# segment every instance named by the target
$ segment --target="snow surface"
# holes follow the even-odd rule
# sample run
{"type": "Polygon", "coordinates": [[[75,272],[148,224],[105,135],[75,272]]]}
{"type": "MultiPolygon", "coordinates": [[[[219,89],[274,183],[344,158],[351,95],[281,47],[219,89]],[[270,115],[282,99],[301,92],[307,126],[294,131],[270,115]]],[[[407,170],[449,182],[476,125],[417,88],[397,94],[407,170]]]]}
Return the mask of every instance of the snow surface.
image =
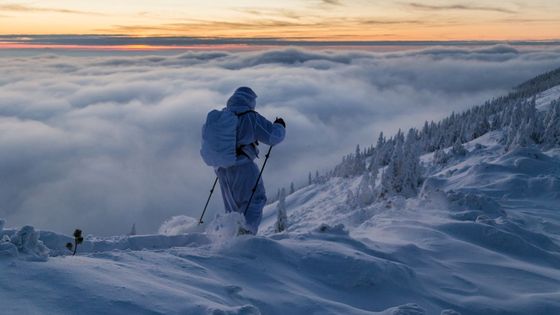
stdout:
{"type": "MultiPolygon", "coordinates": [[[[276,202],[266,207],[260,236],[234,236],[239,218],[235,215],[222,215],[200,227],[194,218],[175,217],[164,223],[158,235],[145,235],[99,238],[89,235],[78,250],[78,256],[68,256],[69,252],[64,246],[72,237],[46,231],[40,232],[40,238],[27,247],[0,243],[0,297],[2,314],[384,314],[402,315],[423,314],[560,314],[560,154],[557,149],[544,153],[535,148],[517,149],[506,153],[499,141],[501,134],[493,131],[465,145],[467,156],[454,158],[442,166],[431,165],[432,153],[421,158],[430,175],[425,181],[420,197],[408,199],[397,197],[365,207],[352,207],[347,201],[348,190],[357,190],[361,178],[332,178],[325,183],[307,186],[286,197],[285,204],[288,214],[288,230],[275,234],[276,202]],[[50,251],[49,259],[35,259],[43,243],[50,251]]],[[[0,229],[0,237],[10,238],[12,244],[14,236],[31,235],[29,226],[21,229],[0,229]]]]}

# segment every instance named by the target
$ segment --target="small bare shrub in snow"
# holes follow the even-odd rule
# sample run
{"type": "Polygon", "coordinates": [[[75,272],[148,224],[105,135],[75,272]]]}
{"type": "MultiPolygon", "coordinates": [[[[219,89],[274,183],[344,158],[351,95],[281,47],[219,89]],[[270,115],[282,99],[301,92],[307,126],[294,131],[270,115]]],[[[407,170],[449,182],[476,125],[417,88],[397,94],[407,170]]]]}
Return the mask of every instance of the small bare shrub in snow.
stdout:
{"type": "Polygon", "coordinates": [[[73,251],[72,255],[75,255],[79,244],[82,244],[84,239],[82,235],[82,231],[80,229],[76,229],[73,234],[74,238],[74,244],[73,244],[69,242],[66,244],[66,248],[71,251],[73,251]]]}
{"type": "Polygon", "coordinates": [[[345,225],[341,223],[334,226],[331,226],[327,224],[323,223],[317,228],[316,227],[316,231],[322,233],[336,234],[343,235],[348,235],[348,231],[345,226],[345,225]]]}

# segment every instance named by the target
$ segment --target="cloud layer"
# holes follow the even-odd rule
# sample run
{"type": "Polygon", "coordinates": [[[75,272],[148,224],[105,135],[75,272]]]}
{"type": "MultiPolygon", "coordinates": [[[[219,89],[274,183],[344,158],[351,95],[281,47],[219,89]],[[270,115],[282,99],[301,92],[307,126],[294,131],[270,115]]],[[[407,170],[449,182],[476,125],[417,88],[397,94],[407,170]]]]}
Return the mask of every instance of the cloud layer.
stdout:
{"type": "MultiPolygon", "coordinates": [[[[213,179],[212,171],[199,158],[200,128],[209,109],[222,107],[230,93],[240,85],[252,86],[259,96],[257,108],[266,117],[282,116],[287,120],[287,140],[274,151],[264,176],[269,193],[273,194],[278,187],[305,181],[308,172],[331,167],[357,144],[368,145],[374,142],[379,131],[391,133],[398,129],[421,125],[424,120],[439,119],[453,111],[461,110],[504,92],[513,86],[542,72],[560,66],[560,50],[550,48],[521,51],[509,46],[495,46],[477,49],[435,47],[429,49],[387,53],[348,51],[310,51],[291,48],[256,52],[190,52],[177,55],[107,56],[69,56],[53,54],[24,57],[1,57],[0,99],[0,214],[12,225],[33,224],[41,228],[70,232],[75,226],[96,234],[126,233],[135,222],[140,233],[155,232],[164,219],[181,214],[198,217],[213,179]]],[[[219,191],[211,204],[210,215],[222,209],[219,191]]]]}
{"type": "MultiPolygon", "coordinates": [[[[297,39],[291,39],[279,37],[199,37],[177,36],[148,36],[106,35],[0,35],[0,43],[24,45],[50,45],[54,46],[61,45],[97,47],[103,47],[108,48],[114,46],[139,45],[174,48],[178,48],[186,46],[195,47],[202,47],[228,45],[240,45],[238,49],[250,49],[254,50],[260,47],[280,46],[331,47],[349,46],[356,47],[367,47],[373,50],[382,48],[394,50],[404,47],[415,47],[419,49],[434,45],[460,47],[479,46],[493,46],[503,44],[529,47],[534,46],[539,47],[544,45],[558,47],[560,41],[556,40],[537,41],[523,40],[507,41],[493,40],[473,41],[465,40],[443,41],[430,41],[408,40],[404,41],[378,40],[359,40],[348,38],[340,38],[336,40],[319,40],[308,37],[301,37],[297,39]]],[[[397,20],[368,18],[360,22],[356,21],[352,23],[362,23],[366,25],[418,24],[427,23],[420,20],[397,20]]],[[[191,27],[189,24],[173,24],[172,28],[180,28],[191,27]]],[[[334,23],[331,19],[329,23],[318,25],[320,27],[326,27],[334,23]]],[[[255,15],[262,15],[264,12],[251,10],[255,15]]],[[[267,25],[255,25],[254,28],[261,28],[267,25]]],[[[227,24],[228,28],[239,25],[227,24]]],[[[126,26],[125,28],[133,28],[133,26],[126,26]]],[[[526,19],[525,21],[535,21],[526,19]]]]}

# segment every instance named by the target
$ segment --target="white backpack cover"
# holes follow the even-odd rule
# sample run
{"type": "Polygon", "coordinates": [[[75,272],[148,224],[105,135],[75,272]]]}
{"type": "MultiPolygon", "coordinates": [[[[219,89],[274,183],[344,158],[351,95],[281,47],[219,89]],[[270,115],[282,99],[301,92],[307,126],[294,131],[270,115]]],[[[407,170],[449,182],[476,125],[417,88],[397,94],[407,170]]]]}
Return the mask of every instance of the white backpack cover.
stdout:
{"type": "Polygon", "coordinates": [[[222,110],[213,110],[208,113],[206,121],[202,128],[202,144],[200,152],[203,159],[206,164],[213,167],[228,167],[234,165],[237,159],[236,148],[236,142],[238,118],[236,114],[226,109],[222,110]]]}

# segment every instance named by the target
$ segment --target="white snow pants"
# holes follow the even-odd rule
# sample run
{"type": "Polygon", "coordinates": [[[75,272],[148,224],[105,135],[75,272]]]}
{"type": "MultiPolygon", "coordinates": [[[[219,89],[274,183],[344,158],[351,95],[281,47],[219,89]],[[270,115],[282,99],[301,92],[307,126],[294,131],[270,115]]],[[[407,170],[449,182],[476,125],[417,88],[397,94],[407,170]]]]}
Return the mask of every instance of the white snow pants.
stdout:
{"type": "MultiPolygon", "coordinates": [[[[219,179],[222,195],[226,212],[236,212],[243,213],[247,206],[254,186],[259,174],[259,170],[256,164],[250,160],[246,160],[236,165],[226,168],[219,168],[215,171],[219,179]]],[[[262,178],[261,178],[245,215],[246,227],[251,233],[256,234],[262,218],[262,212],[267,200],[262,178]]]]}

